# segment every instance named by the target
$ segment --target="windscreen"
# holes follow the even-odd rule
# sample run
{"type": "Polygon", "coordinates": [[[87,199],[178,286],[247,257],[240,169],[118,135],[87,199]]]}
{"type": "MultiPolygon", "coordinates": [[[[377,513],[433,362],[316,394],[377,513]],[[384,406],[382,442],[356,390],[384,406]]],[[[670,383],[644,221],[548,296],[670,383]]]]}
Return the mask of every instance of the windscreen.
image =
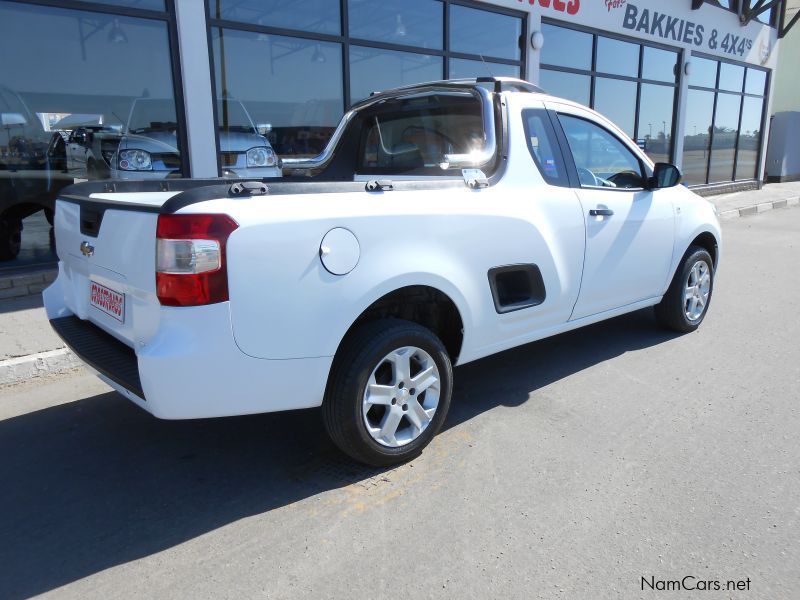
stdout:
{"type": "Polygon", "coordinates": [[[137,134],[158,131],[173,131],[177,129],[177,119],[174,100],[164,99],[140,99],[134,101],[131,111],[128,128],[129,132],[137,134]]]}
{"type": "Polygon", "coordinates": [[[249,116],[241,102],[230,100],[218,100],[217,105],[219,128],[220,131],[247,133],[257,133],[253,124],[249,116]]]}

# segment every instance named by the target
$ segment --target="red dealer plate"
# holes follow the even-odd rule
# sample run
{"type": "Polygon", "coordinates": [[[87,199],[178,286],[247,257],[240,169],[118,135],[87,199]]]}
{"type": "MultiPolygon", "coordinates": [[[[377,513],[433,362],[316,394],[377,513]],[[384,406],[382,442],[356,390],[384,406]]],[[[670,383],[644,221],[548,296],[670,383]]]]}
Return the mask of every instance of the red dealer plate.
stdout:
{"type": "Polygon", "coordinates": [[[125,295],[91,280],[90,291],[90,304],[94,307],[122,323],[124,322],[125,306],[125,295]]]}

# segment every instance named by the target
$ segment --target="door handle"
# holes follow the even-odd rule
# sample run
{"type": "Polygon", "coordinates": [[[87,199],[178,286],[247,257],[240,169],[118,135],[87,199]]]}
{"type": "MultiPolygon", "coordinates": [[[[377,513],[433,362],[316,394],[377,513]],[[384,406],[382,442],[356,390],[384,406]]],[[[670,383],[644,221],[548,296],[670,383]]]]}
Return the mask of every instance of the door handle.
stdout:
{"type": "Polygon", "coordinates": [[[590,216],[611,216],[614,214],[613,210],[606,208],[600,208],[596,209],[591,209],[589,212],[590,216]]]}

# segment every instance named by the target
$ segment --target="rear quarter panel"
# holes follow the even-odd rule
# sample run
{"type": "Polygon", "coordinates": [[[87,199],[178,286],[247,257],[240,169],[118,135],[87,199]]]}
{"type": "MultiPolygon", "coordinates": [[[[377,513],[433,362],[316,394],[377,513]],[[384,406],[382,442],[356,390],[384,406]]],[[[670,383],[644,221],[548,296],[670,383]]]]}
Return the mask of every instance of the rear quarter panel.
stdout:
{"type": "Polygon", "coordinates": [[[567,321],[578,292],[584,235],[579,211],[572,220],[577,225],[559,237],[531,199],[527,188],[501,184],[488,189],[470,190],[465,187],[434,191],[335,194],[274,197],[237,201],[219,200],[188,207],[193,212],[229,212],[241,226],[230,236],[227,248],[232,326],[237,345],[249,356],[274,359],[333,356],[348,328],[369,305],[386,294],[409,285],[429,285],[448,295],[457,306],[465,328],[460,363],[521,341],[537,323],[550,324],[567,321]],[[547,301],[534,309],[497,315],[486,275],[493,266],[537,262],[548,290],[547,301]],[[356,235],[360,246],[360,260],[352,272],[343,276],[331,275],[320,262],[319,251],[324,234],[336,227],[344,227],[356,235]]]}

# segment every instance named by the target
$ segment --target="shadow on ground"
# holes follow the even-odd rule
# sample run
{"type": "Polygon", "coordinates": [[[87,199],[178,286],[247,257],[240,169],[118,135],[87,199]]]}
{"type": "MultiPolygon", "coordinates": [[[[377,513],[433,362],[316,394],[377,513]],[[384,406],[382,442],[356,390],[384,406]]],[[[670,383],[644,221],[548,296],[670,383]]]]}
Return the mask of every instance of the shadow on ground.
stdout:
{"type": "MultiPolygon", "coordinates": [[[[326,438],[318,410],[200,421],[160,422],[114,393],[109,393],[0,421],[0,588],[5,598],[27,597],[53,589],[114,566],[148,556],[245,517],[267,512],[329,489],[338,488],[376,475],[380,471],[356,465],[343,458],[326,438]]],[[[457,368],[453,405],[445,427],[453,427],[499,405],[516,406],[526,401],[532,391],[626,352],[655,345],[674,337],[656,328],[651,311],[639,312],[510,351],[457,368]]]]}
{"type": "Polygon", "coordinates": [[[34,294],[32,295],[15,298],[4,299],[0,300],[0,314],[15,312],[23,310],[29,310],[43,307],[43,298],[41,294],[34,294]]]}

